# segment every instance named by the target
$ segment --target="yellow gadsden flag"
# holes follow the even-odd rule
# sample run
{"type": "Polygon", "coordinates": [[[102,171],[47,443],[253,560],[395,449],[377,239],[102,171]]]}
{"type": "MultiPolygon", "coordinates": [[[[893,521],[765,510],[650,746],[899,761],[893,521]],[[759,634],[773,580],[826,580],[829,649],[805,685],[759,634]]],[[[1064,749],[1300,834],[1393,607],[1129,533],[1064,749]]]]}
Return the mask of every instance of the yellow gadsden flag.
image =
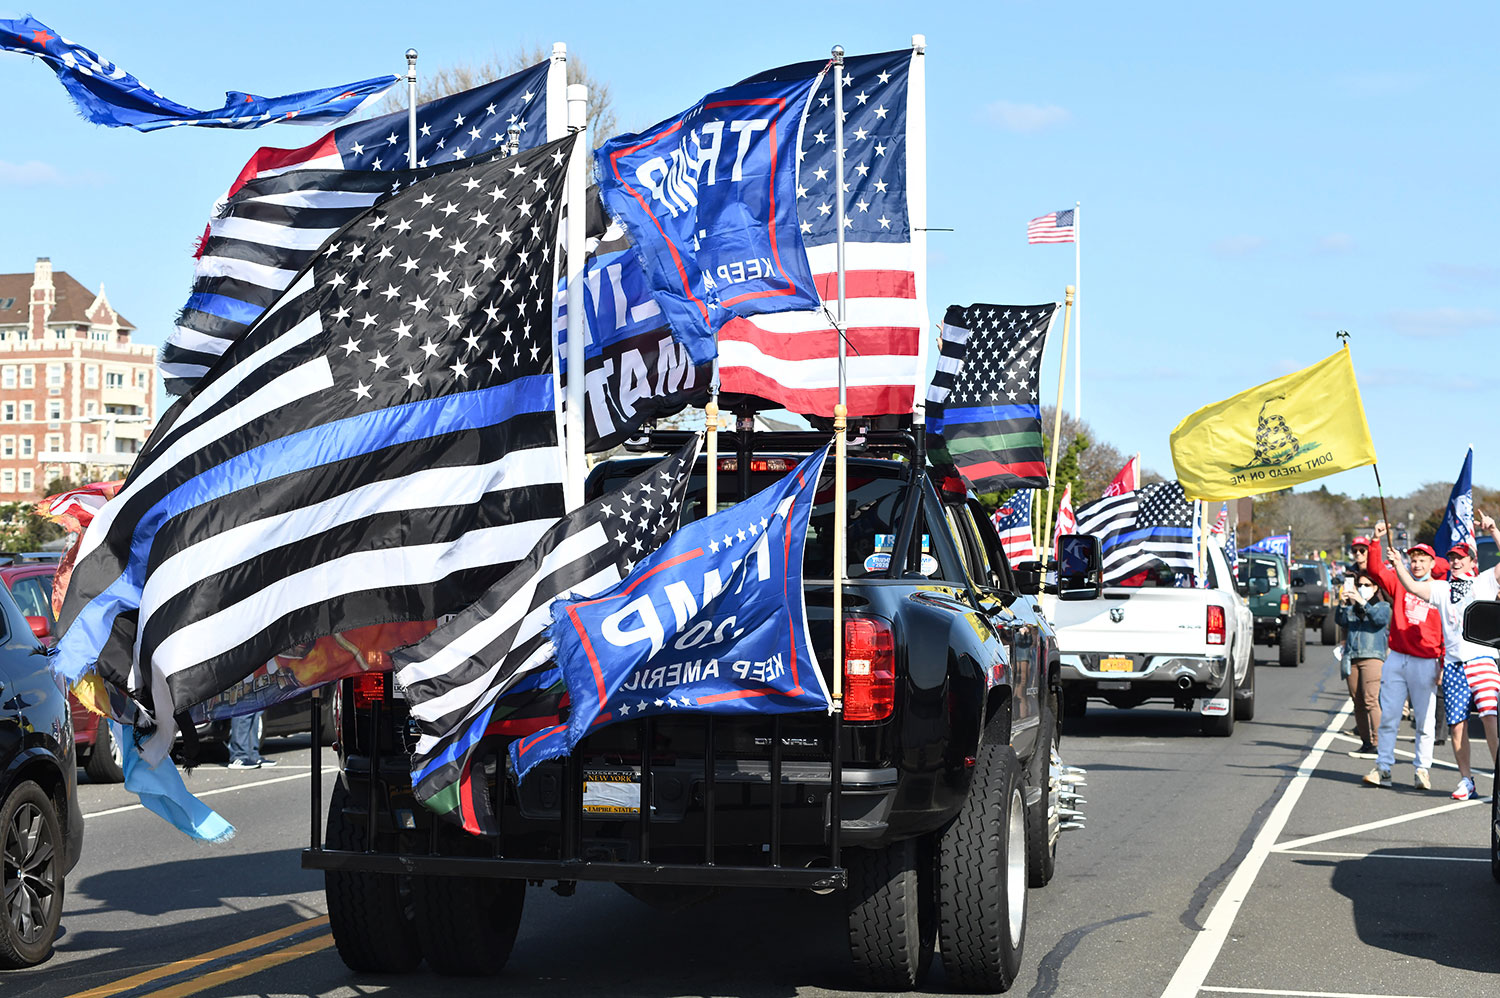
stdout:
{"type": "Polygon", "coordinates": [[[1216,501],[1253,495],[1304,483],[1341,471],[1374,463],[1376,458],[1348,349],[1344,348],[1319,363],[1205,407],[1185,418],[1170,434],[1171,448],[1177,476],[1188,498],[1216,501]]]}

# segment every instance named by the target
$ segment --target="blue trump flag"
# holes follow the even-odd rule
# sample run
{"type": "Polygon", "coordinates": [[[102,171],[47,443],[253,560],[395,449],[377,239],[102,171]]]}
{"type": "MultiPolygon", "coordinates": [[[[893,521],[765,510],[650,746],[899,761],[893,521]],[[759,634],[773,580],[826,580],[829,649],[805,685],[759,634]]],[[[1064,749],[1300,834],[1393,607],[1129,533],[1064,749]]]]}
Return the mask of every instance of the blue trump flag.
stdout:
{"type": "Polygon", "coordinates": [[[697,364],[716,356],[715,334],[724,323],[737,316],[815,309],[821,306],[799,227],[796,204],[799,131],[814,76],[794,80],[738,84],[709,94],[691,108],[643,132],[618,136],[598,149],[601,196],[608,211],[624,225],[636,247],[652,293],[673,332],[697,364]]]}
{"type": "Polygon", "coordinates": [[[683,526],[621,582],[597,597],[555,601],[548,634],[572,704],[567,722],[512,742],[510,750],[515,771],[522,776],[540,761],[568,754],[589,731],[619,721],[657,714],[712,713],[784,713],[828,708],[829,695],[808,639],[802,584],[802,560],[809,520],[827,447],[805,459],[781,482],[727,510],[683,526]]]}
{"type": "Polygon", "coordinates": [[[398,80],[393,75],[278,97],[267,98],[236,91],[227,92],[224,107],[211,111],[198,110],[169,100],[90,49],[69,41],[32,17],[0,20],[0,49],[32,55],[44,61],[52,69],[86,119],[96,124],[147,131],[181,125],[238,128],[254,128],[269,123],[286,121],[301,124],[324,124],[342,119],[372,99],[380,96],[398,80]]]}
{"type": "Polygon", "coordinates": [[[1285,558],[1290,563],[1291,558],[1290,543],[1290,536],[1286,534],[1268,536],[1240,550],[1278,554],[1285,558]]]}
{"type": "Polygon", "coordinates": [[[1439,555],[1446,556],[1457,544],[1467,544],[1474,552],[1475,538],[1473,528],[1472,470],[1472,447],[1467,453],[1459,476],[1452,490],[1445,510],[1443,519],[1436,532],[1434,546],[1439,555]]]}

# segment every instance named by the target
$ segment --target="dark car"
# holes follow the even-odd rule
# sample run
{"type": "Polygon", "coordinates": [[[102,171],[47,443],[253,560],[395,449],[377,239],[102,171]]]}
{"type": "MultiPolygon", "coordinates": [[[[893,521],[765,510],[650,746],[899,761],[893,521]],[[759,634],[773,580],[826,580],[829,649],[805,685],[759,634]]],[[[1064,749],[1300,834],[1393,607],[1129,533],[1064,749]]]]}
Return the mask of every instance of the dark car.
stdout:
{"type": "Polygon", "coordinates": [[[50,667],[46,648],[7,589],[0,593],[0,847],[3,851],[3,882],[0,886],[0,969],[37,965],[50,956],[62,913],[66,877],[79,859],[85,827],[76,794],[77,765],[67,687],[50,667]]]}
{"type": "Polygon", "coordinates": [[[1293,667],[1300,665],[1305,655],[1305,625],[1297,589],[1292,586],[1286,563],[1277,553],[1243,551],[1239,555],[1237,581],[1241,591],[1246,597],[1254,618],[1254,639],[1256,643],[1269,643],[1277,646],[1279,665],[1293,667]]]}
{"type": "MultiPolygon", "coordinates": [[[[439,974],[495,973],[503,966],[517,935],[527,884],[556,879],[564,895],[579,881],[610,881],[649,903],[682,904],[730,886],[844,891],[853,966],[863,987],[907,991],[921,981],[939,937],[949,984],[965,991],[1003,992],[1015,979],[1024,940],[1027,886],[1044,886],[1053,876],[1058,831],[1078,825],[1076,773],[1059,762],[1060,672],[1053,631],[1040,609],[1041,564],[1010,569],[986,512],[955,478],[939,484],[905,448],[899,461],[866,454],[848,461],[847,564],[833,564],[833,471],[812,509],[804,566],[807,621],[821,668],[842,670],[847,682],[843,715],[662,716],[600,728],[565,761],[543,764],[517,785],[503,760],[477,768],[502,829],[500,842],[479,840],[440,820],[413,799],[409,773],[416,726],[388,674],[371,672],[338,685],[340,775],[329,810],[326,841],[304,854],[304,867],[325,869],[329,919],[340,956],[355,970],[409,971],[424,959],[439,974]],[[843,663],[833,661],[833,572],[846,572],[843,663]],[[601,786],[629,789],[620,807],[597,802],[601,786]]],[[[719,465],[720,508],[777,481],[796,464],[793,434],[777,434],[771,458],[745,451],[719,465]]],[[[1072,580],[1098,577],[1098,541],[1080,536],[1069,548],[1068,599],[1098,596],[1072,580]]],[[[590,492],[617,487],[650,464],[645,459],[617,459],[595,469],[590,492]]],[[[706,462],[689,487],[684,520],[704,514],[706,462]]],[[[804,446],[820,446],[828,438],[809,434],[804,446]]]]}
{"type": "MultiPolygon", "coordinates": [[[[56,620],[52,605],[53,582],[57,567],[55,559],[32,560],[30,556],[19,556],[15,562],[0,568],[0,579],[30,623],[33,632],[49,647],[56,639],[56,620]]],[[[117,783],[123,780],[121,750],[114,740],[109,727],[99,716],[85,708],[70,691],[68,695],[72,716],[74,740],[80,765],[84,767],[90,780],[97,783],[117,783]]]]}
{"type": "Polygon", "coordinates": [[[1303,613],[1306,626],[1318,632],[1322,645],[1330,646],[1337,642],[1333,582],[1327,565],[1320,562],[1293,565],[1291,572],[1292,585],[1296,595],[1297,606],[1303,613]]]}

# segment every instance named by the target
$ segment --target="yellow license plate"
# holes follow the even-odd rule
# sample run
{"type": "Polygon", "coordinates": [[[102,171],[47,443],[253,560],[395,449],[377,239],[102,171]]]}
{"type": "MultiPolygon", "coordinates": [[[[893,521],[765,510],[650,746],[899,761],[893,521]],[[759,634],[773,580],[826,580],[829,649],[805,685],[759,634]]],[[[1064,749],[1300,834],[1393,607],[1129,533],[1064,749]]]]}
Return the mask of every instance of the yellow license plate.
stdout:
{"type": "Polygon", "coordinates": [[[1132,659],[1127,657],[1106,657],[1101,660],[1099,671],[1104,672],[1134,672],[1134,664],[1132,659]]]}

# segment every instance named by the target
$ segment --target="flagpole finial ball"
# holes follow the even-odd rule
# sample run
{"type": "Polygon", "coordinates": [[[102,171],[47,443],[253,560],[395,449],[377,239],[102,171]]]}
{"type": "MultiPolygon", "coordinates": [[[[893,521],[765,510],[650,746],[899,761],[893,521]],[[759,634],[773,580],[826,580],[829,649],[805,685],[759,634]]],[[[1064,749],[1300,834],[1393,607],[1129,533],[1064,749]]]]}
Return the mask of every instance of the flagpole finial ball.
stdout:
{"type": "Polygon", "coordinates": [[[418,59],[418,54],[417,50],[413,48],[408,48],[405,53],[405,57],[408,62],[414,62],[418,59]]]}
{"type": "Polygon", "coordinates": [[[1074,300],[1075,294],[1075,288],[1072,284],[1065,287],[1065,302],[1070,304],[1074,300]]]}
{"type": "Polygon", "coordinates": [[[845,52],[843,47],[840,45],[834,45],[831,52],[833,58],[836,63],[842,64],[845,52]]]}

